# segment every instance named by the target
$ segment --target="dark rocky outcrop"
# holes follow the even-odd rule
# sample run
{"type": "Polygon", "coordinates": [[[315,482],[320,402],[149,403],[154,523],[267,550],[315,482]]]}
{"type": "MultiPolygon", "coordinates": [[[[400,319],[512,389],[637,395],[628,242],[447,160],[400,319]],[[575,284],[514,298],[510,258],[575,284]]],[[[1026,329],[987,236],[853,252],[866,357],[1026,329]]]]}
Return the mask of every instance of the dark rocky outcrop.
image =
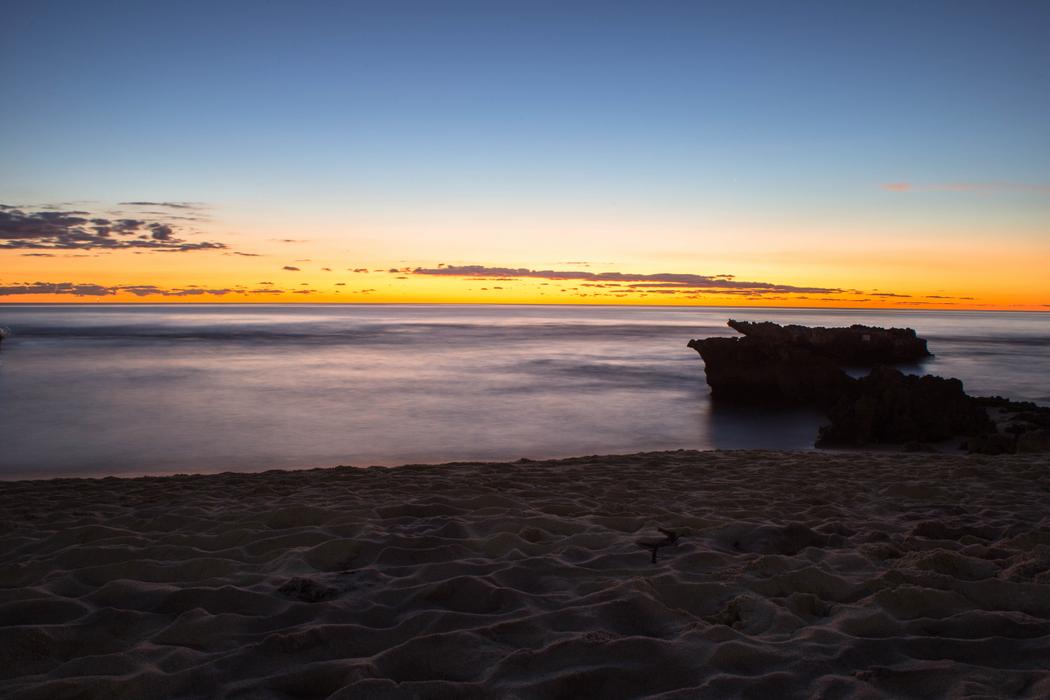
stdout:
{"type": "Polygon", "coordinates": [[[769,322],[758,323],[730,320],[728,326],[742,333],[744,337],[692,340],[687,344],[699,353],[705,362],[707,378],[714,399],[753,403],[813,404],[827,409],[838,400],[850,383],[849,378],[840,368],[845,365],[865,366],[911,362],[930,356],[926,342],[911,329],[886,329],[857,325],[846,328],[812,328],[796,325],[783,326],[769,322]]]}
{"type": "Polygon", "coordinates": [[[687,344],[702,356],[713,401],[738,403],[804,405],[825,411],[831,423],[820,429],[817,446],[856,446],[889,443],[920,450],[923,444],[963,437],[967,450],[988,453],[1050,450],[1050,409],[994,397],[987,399],[967,396],[959,379],[908,375],[886,365],[912,362],[930,356],[926,342],[911,329],[885,329],[856,325],[845,328],[808,328],[803,326],[729,321],[728,325],[742,333],[744,337],[692,340],[687,344]],[[844,366],[874,366],[869,375],[856,379],[845,373],[844,366]]]}
{"type": "Polygon", "coordinates": [[[1017,402],[997,396],[992,397],[979,397],[975,399],[984,409],[996,427],[996,430],[980,434],[966,440],[963,446],[970,451],[985,454],[1022,453],[1043,453],[1050,452],[1050,407],[1040,406],[1032,402],[1017,402]]]}
{"type": "Polygon", "coordinates": [[[817,441],[817,446],[939,442],[959,436],[975,436],[994,430],[994,425],[978,400],[965,394],[961,380],[927,375],[923,376],[907,375],[891,367],[877,366],[866,377],[851,380],[842,395],[827,411],[831,424],[821,428],[817,441]]]}
{"type": "Polygon", "coordinates": [[[783,343],[767,343],[757,337],[738,338],[712,338],[689,341],[688,346],[696,350],[705,361],[707,380],[715,400],[724,400],[740,403],[767,404],[812,404],[820,406],[830,405],[842,394],[850,378],[831,360],[805,348],[783,343]]]}
{"type": "Polygon", "coordinates": [[[831,328],[794,325],[783,326],[770,322],[752,322],[729,320],[728,325],[746,337],[760,342],[766,347],[789,347],[807,350],[818,356],[846,365],[898,364],[917,361],[930,356],[925,339],[919,338],[913,329],[883,328],[855,324],[848,327],[831,328]]]}

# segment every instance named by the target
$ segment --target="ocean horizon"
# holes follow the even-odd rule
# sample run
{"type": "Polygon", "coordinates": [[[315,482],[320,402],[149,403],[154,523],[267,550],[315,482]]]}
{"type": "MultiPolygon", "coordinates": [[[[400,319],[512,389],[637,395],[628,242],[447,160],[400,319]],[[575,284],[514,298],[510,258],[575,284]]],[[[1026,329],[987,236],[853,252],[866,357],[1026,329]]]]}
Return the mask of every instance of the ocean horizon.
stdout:
{"type": "Polygon", "coordinates": [[[730,318],[832,326],[858,324],[915,328],[935,356],[901,370],[961,378],[968,393],[1050,403],[1050,386],[1038,380],[1050,375],[1050,315],[1032,312],[586,305],[396,304],[0,304],[0,324],[13,331],[0,352],[0,478],[166,474],[459,461],[535,459],[673,449],[811,449],[823,417],[812,410],[770,411],[712,405],[701,358],[685,344],[692,338],[736,335],[725,323],[730,318]]]}

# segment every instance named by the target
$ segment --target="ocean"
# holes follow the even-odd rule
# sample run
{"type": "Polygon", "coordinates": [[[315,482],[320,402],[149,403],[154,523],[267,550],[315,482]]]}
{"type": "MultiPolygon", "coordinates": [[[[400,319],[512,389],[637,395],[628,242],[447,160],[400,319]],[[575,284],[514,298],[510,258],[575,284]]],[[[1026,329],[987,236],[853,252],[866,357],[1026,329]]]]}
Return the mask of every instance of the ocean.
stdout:
{"type": "Polygon", "coordinates": [[[855,323],[915,328],[936,356],[906,370],[961,378],[968,392],[1050,404],[1050,313],[588,306],[399,305],[0,305],[0,324],[13,332],[0,349],[0,478],[160,474],[472,460],[509,460],[675,449],[762,448],[811,449],[822,417],[814,413],[730,409],[712,406],[700,357],[685,345],[692,338],[736,334],[724,324],[730,318],[831,326],[855,323]]]}

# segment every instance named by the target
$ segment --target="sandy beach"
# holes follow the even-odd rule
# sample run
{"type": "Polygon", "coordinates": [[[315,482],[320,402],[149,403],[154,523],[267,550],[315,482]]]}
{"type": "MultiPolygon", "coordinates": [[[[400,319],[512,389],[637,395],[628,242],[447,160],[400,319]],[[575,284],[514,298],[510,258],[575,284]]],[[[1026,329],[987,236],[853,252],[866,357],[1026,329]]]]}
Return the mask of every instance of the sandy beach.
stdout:
{"type": "Polygon", "coordinates": [[[106,479],[64,479],[0,483],[3,522],[0,538],[0,695],[10,698],[115,698],[754,697],[1050,697],[1050,466],[1045,455],[996,457],[869,453],[679,451],[550,461],[106,479]],[[637,540],[660,537],[657,527],[678,533],[677,544],[659,549],[655,565],[637,540]]]}

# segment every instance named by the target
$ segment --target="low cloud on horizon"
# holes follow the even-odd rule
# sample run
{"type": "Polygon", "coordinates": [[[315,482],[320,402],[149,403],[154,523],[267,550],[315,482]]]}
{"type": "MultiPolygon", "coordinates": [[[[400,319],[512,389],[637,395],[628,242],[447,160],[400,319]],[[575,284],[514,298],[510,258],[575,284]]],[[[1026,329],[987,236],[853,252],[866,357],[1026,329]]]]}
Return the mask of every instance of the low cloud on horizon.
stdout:
{"type": "Polygon", "coordinates": [[[414,268],[410,274],[467,278],[504,279],[541,279],[559,281],[581,280],[589,282],[599,282],[629,290],[661,288],[661,293],[694,293],[704,291],[715,293],[750,295],[793,293],[834,294],[849,291],[844,289],[812,286],[799,286],[757,281],[736,280],[731,274],[703,275],[684,273],[659,273],[651,274],[612,272],[599,273],[581,270],[535,270],[524,268],[490,267],[479,265],[464,265],[433,268],[414,268]]]}
{"type": "Polygon", "coordinates": [[[284,290],[271,287],[250,289],[244,287],[222,288],[204,288],[193,285],[173,288],[164,288],[153,285],[118,285],[110,286],[91,283],[52,282],[34,282],[0,286],[0,296],[47,295],[65,295],[79,297],[88,297],[111,296],[124,292],[140,297],[151,296],[176,297],[188,297],[208,295],[213,296],[223,296],[231,294],[282,294],[286,293],[311,294],[317,290],[284,290]]]}

